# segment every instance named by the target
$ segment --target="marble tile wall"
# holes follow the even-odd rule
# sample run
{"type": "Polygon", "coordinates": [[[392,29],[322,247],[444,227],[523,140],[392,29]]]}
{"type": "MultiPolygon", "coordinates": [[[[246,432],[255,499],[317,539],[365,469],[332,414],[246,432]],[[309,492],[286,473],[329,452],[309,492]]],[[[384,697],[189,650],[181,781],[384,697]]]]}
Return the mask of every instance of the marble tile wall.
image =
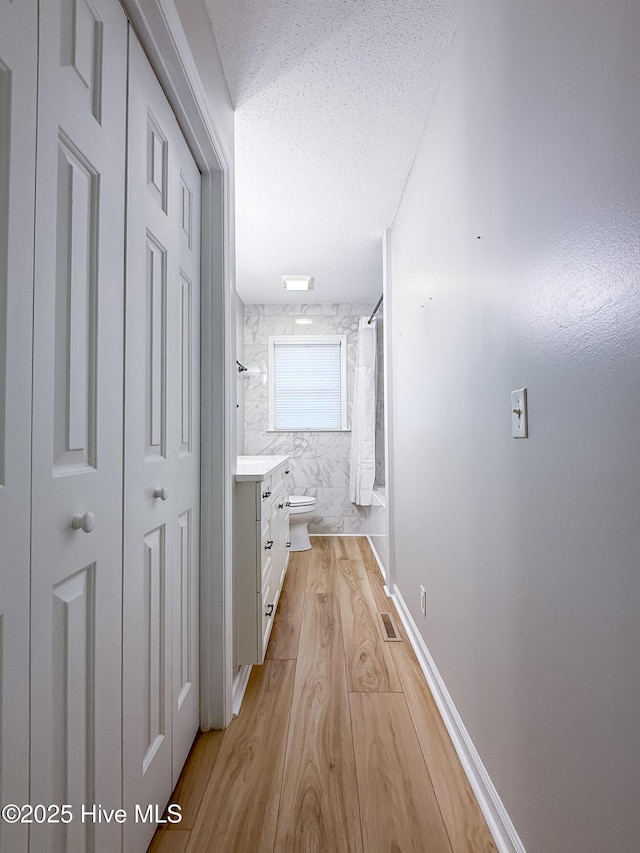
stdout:
{"type": "Polygon", "coordinates": [[[245,305],[244,344],[244,363],[249,372],[243,374],[245,385],[245,455],[289,454],[291,458],[291,492],[297,494],[310,494],[317,498],[314,515],[310,517],[309,528],[310,533],[342,533],[367,534],[367,509],[352,504],[348,497],[351,432],[268,432],[268,366],[267,347],[269,335],[318,335],[345,334],[348,339],[348,376],[349,426],[351,422],[351,405],[357,349],[357,332],[359,317],[371,314],[373,304],[332,303],[328,304],[245,305]],[[296,325],[296,317],[306,317],[313,322],[309,325],[296,325]]]}

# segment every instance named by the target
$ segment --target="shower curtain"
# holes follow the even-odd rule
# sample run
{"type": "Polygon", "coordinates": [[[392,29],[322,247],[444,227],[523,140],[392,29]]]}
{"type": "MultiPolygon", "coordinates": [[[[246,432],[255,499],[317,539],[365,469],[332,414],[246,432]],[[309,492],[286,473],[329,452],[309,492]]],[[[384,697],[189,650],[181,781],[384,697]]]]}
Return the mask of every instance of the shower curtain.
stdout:
{"type": "Polygon", "coordinates": [[[372,505],[372,495],[375,477],[375,423],[376,401],[376,329],[375,318],[369,325],[367,316],[359,320],[357,361],[355,375],[352,421],[350,467],[350,499],[352,503],[363,506],[372,505]]]}

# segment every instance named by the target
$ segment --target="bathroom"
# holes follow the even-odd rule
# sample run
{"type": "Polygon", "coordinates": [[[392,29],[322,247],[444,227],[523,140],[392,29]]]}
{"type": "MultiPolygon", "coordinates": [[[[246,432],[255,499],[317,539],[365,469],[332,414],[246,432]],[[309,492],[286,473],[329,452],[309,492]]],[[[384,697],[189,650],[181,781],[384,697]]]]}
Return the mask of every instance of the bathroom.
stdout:
{"type": "Polygon", "coordinates": [[[307,515],[307,525],[312,545],[314,535],[349,535],[368,536],[384,572],[387,559],[385,488],[384,376],[383,338],[384,308],[380,302],[375,313],[376,341],[375,350],[375,485],[370,506],[359,506],[349,500],[349,486],[354,385],[358,346],[358,327],[361,317],[370,318],[377,306],[372,303],[323,303],[244,304],[238,297],[236,333],[238,362],[247,369],[238,373],[238,456],[290,455],[288,487],[291,495],[315,497],[315,505],[307,515]],[[268,352],[269,336],[346,336],[347,409],[346,429],[331,431],[277,431],[269,428],[269,361],[268,352]]]}

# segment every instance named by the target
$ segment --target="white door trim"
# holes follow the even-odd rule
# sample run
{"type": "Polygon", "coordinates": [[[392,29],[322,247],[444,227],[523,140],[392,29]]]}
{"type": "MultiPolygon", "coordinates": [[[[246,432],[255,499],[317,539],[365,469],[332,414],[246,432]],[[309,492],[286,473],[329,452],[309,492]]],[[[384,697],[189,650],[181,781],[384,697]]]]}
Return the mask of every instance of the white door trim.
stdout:
{"type": "Polygon", "coordinates": [[[390,595],[396,582],[395,553],[394,484],[393,401],[392,308],[391,252],[392,232],[389,227],[383,234],[383,297],[384,313],[383,336],[384,384],[385,467],[386,511],[387,518],[388,554],[386,570],[386,585],[390,595]]]}
{"type": "Polygon", "coordinates": [[[203,730],[226,727],[232,719],[232,686],[233,652],[231,575],[232,563],[232,476],[235,460],[235,330],[233,264],[233,193],[231,175],[232,164],[227,156],[215,116],[211,115],[205,91],[173,0],[121,0],[178,120],[202,175],[202,239],[201,367],[201,592],[200,639],[201,679],[201,726],[203,730]]]}

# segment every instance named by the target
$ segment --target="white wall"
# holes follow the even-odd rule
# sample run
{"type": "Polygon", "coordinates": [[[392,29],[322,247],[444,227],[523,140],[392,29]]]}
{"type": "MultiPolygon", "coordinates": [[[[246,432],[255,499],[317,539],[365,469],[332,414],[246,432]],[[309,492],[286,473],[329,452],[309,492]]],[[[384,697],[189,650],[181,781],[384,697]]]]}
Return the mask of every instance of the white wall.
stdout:
{"type": "Polygon", "coordinates": [[[635,0],[537,0],[469,0],[392,232],[392,274],[396,579],[481,756],[528,850],[534,853],[632,853],[640,837],[640,401],[640,4],[635,0]],[[530,439],[510,438],[510,390],[529,387],[530,439]],[[420,614],[418,584],[428,591],[428,619],[420,614]]]}

